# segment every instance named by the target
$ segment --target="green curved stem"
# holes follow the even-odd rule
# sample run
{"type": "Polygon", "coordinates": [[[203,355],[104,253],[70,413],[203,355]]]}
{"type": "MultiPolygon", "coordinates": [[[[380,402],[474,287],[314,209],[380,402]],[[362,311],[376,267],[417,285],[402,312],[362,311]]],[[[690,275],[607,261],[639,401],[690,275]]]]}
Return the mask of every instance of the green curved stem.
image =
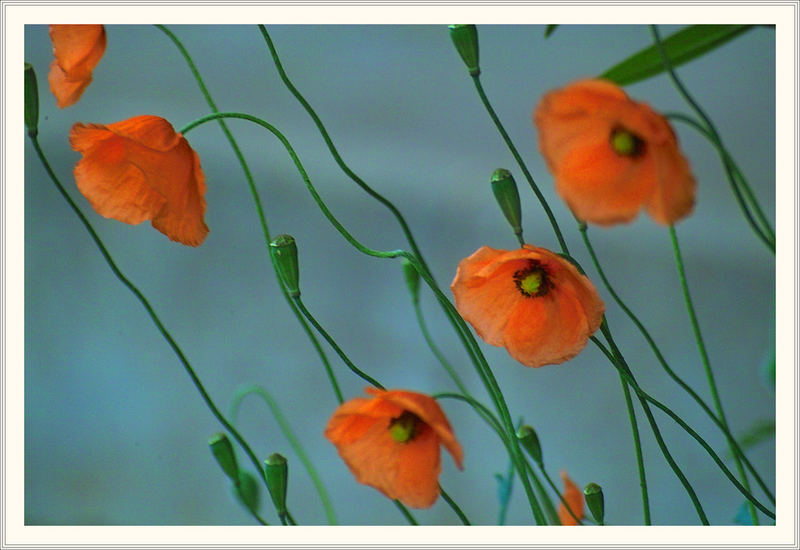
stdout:
{"type": "MultiPolygon", "coordinates": [[[[429,287],[468,345],[468,349],[472,350],[471,357],[476,364],[476,369],[495,403],[506,431],[512,436],[514,435],[513,423],[501,391],[494,376],[469,329],[454,307],[441,291],[431,276],[415,255],[404,250],[380,251],[366,247],[353,237],[330,211],[320,197],[293,149],[286,138],[274,126],[254,116],[242,113],[215,113],[200,118],[190,123],[180,131],[184,134],[201,124],[220,118],[239,118],[256,123],[273,133],[284,146],[298,169],[307,188],[327,219],[348,242],[364,254],[380,258],[393,258],[404,257],[412,264],[429,287]]],[[[521,467],[523,463],[522,452],[517,441],[513,437],[512,446],[512,458],[516,463],[533,514],[538,525],[546,522],[526,473],[521,467]]]]}
{"type": "MultiPolygon", "coordinates": [[[[693,488],[673,458],[665,443],[646,400],[637,392],[641,404],[662,453],[671,468],[683,486],[694,506],[702,524],[709,525],[708,520],[693,488]]],[[[592,336],[592,340],[606,355],[619,373],[624,374],[627,381],[632,386],[634,380],[630,370],[615,345],[604,319],[602,328],[605,336],[615,353],[609,352],[596,337],[592,336]]]]}
{"type": "MultiPolygon", "coordinates": [[[[460,394],[449,392],[439,392],[431,396],[437,399],[443,398],[460,400],[470,405],[478,414],[495,432],[503,444],[511,453],[509,442],[501,424],[487,407],[469,395],[460,394]]],[[[556,521],[550,521],[555,525],[560,525],[560,521],[551,501],[541,483],[536,476],[531,464],[525,459],[525,466],[532,478],[538,490],[544,498],[543,501],[548,511],[549,516],[555,515],[556,521]]],[[[583,525],[582,521],[571,508],[551,478],[543,467],[539,468],[550,486],[568,511],[579,525],[583,525]]]]}
{"type": "MultiPolygon", "coordinates": [[[[312,325],[334,350],[348,367],[352,371],[358,376],[373,386],[380,389],[385,390],[385,387],[376,380],[358,368],[349,358],[329,334],[318,322],[305,306],[299,295],[294,298],[296,304],[301,312],[312,325]]],[[[340,393],[339,395],[340,403],[344,402],[340,393]]]]}
{"type": "MultiPolygon", "coordinates": [[[[607,349],[594,335],[592,340],[597,346],[609,359],[617,370],[622,373],[626,380],[638,395],[646,412],[650,411],[645,402],[651,403],[672,418],[678,425],[698,442],[715,462],[726,476],[739,491],[744,496],[766,515],[774,520],[775,515],[742,486],[706,441],[674,412],[668,407],[645,392],[634,379],[623,359],[619,360],[616,355],[607,349]]],[[[659,441],[660,433],[657,428],[653,431],[659,441]]],[[[611,340],[612,349],[617,348],[611,340]]],[[[649,414],[648,419],[653,418],[649,414]]],[[[670,456],[668,463],[672,460],[670,456]]]]}
{"type": "MultiPolygon", "coordinates": [[[[272,265],[282,293],[287,303],[314,347],[330,378],[332,370],[329,361],[320,344],[296,307],[280,277],[274,261],[269,251],[270,234],[263,207],[249,167],[236,141],[223,118],[219,118],[218,122],[230,145],[243,171],[255,205],[267,249],[267,255],[272,265]]],[[[160,30],[174,43],[184,58],[212,112],[218,113],[218,109],[190,55],[181,42],[168,28],[162,25],[154,25],[160,30]]],[[[341,393],[338,387],[334,385],[334,389],[341,403],[341,393]]]]}
{"type": "Polygon", "coordinates": [[[548,218],[556,236],[563,253],[569,254],[568,247],[556,220],[546,200],[532,177],[523,160],[507,133],[492,106],[482,86],[479,75],[472,75],[473,82],[483,104],[502,137],[507,146],[517,162],[531,188],[541,204],[548,218]]]}
{"type": "Polygon", "coordinates": [[[151,319],[180,361],[207,406],[215,417],[236,440],[248,456],[266,485],[266,476],[256,456],[246,441],[219,410],[203,385],[184,353],[164,325],[147,299],[141,292],[122,272],[118,267],[90,222],[69,195],[50,166],[35,136],[31,136],[31,140],[34,148],[47,173],[63,197],[83,224],[114,274],[135,296],[146,310],[151,319]]]}
{"type": "MultiPolygon", "coordinates": [[[[323,123],[311,106],[289,79],[283,67],[274,45],[264,25],[259,24],[258,27],[266,43],[279,74],[285,85],[307,112],[317,127],[336,163],[343,171],[349,177],[366,192],[390,210],[399,223],[409,245],[419,261],[418,263],[435,283],[432,272],[430,271],[405,219],[396,207],[390,202],[364,182],[343,160],[331,139],[323,123]]],[[[441,361],[458,386],[463,390],[463,386],[459,381],[455,372],[446,361],[441,361]]],[[[436,355],[442,359],[426,335],[429,345],[436,355]]],[[[461,338],[468,352],[472,351],[467,343],[461,338]]]]}
{"type": "MultiPolygon", "coordinates": [[[[705,124],[712,141],[717,144],[720,149],[725,150],[722,140],[713,123],[700,106],[693,98],[678,77],[665,51],[656,25],[650,25],[651,34],[662,58],[662,61],[671,81],[681,95],[705,124]]],[[[748,187],[748,193],[752,200],[753,206],[757,212],[760,219],[763,220],[764,226],[759,228],[744,203],[741,193],[736,185],[732,185],[737,200],[743,208],[747,220],[751,227],[772,252],[775,253],[775,233],[767,222],[755,197],[746,182],[742,180],[743,187],[748,187]]],[[[732,182],[734,178],[729,163],[725,162],[723,156],[723,163],[728,179],[732,182]]]]}
{"type": "Polygon", "coordinates": [[[603,282],[605,287],[615,301],[636,326],[648,343],[661,366],[670,377],[693,398],[714,423],[719,427],[726,437],[733,453],[738,455],[743,461],[773,505],[775,504],[775,498],[761,477],[746,456],[727,426],[722,423],[711,409],[705,402],[669,365],[650,334],[638,318],[621,298],[611,285],[600,263],[593,246],[588,236],[586,224],[580,224],[580,230],[585,244],[593,263],[603,282]]]}
{"type": "Polygon", "coordinates": [[[638,426],[628,384],[620,373],[620,381],[622,386],[633,437],[641,495],[643,516],[644,525],[651,525],[651,521],[649,501],[649,496],[640,437],[638,426]]]}
{"type": "Polygon", "coordinates": [[[286,73],[281,62],[276,49],[264,25],[259,23],[258,27],[266,43],[279,74],[286,87],[303,107],[312,119],[337,164],[345,174],[370,195],[390,210],[400,225],[409,245],[423,267],[430,273],[426,263],[419,249],[408,225],[399,210],[389,201],[370,187],[367,183],[351,170],[343,160],[338,152],[321,120],[311,106],[293,84],[286,73]]]}
{"type": "Polygon", "coordinates": [[[671,112],[664,115],[669,119],[677,120],[690,126],[705,137],[718,153],[722,162],[728,180],[738,204],[749,223],[762,241],[775,251],[775,235],[752,190],[746,179],[733,158],[724,147],[705,126],[688,116],[678,113],[671,112]],[[763,230],[756,225],[748,209],[745,199],[753,208],[763,230]]]}
{"type": "Polygon", "coordinates": [[[442,487],[443,486],[439,485],[440,494],[447,503],[454,511],[459,518],[463,525],[471,525],[471,523],[467,517],[458,505],[442,487]]]}
{"type": "Polygon", "coordinates": [[[235,424],[238,415],[238,411],[242,401],[247,395],[253,394],[262,398],[269,408],[273,416],[278,423],[282,432],[297,456],[305,468],[314,485],[322,504],[329,524],[336,526],[337,522],[334,509],[323,483],[312,463],[305,452],[300,442],[292,430],[274,398],[262,386],[251,384],[240,386],[235,392],[230,405],[230,414],[231,422],[235,424]]]}
{"type": "Polygon", "coordinates": [[[455,370],[443,355],[435,344],[427,328],[421,309],[420,305],[418,300],[414,300],[414,308],[417,320],[425,340],[432,352],[443,367],[448,373],[452,380],[463,394],[469,395],[469,393],[455,370]]]}
{"type": "MultiPolygon", "coordinates": [[[[684,266],[674,225],[670,225],[669,230],[680,282],[686,307],[703,366],[718,418],[727,432],[729,427],[721,402],[707,351],[689,290],[684,266]]],[[[739,456],[731,446],[731,450],[738,473],[745,488],[750,492],[750,485],[739,456]]],[[[752,503],[749,504],[751,518],[754,525],[758,525],[758,517],[752,503]]]]}

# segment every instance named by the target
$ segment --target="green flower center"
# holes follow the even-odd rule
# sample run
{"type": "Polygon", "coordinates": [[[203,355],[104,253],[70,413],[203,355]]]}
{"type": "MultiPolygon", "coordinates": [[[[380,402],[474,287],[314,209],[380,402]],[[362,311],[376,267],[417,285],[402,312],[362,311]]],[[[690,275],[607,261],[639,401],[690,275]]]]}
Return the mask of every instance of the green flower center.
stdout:
{"type": "Polygon", "coordinates": [[[404,411],[399,417],[391,419],[389,427],[390,434],[395,441],[401,443],[405,443],[413,439],[416,433],[417,426],[421,421],[416,415],[408,411],[404,411]]]}
{"type": "Polygon", "coordinates": [[[645,142],[635,134],[624,128],[619,127],[612,130],[610,137],[610,143],[614,151],[619,155],[633,157],[639,156],[643,153],[645,142]]]}
{"type": "Polygon", "coordinates": [[[536,260],[529,260],[526,267],[515,272],[513,276],[514,281],[517,287],[522,294],[527,297],[535,297],[542,296],[548,293],[552,286],[546,270],[542,264],[536,260]]]}

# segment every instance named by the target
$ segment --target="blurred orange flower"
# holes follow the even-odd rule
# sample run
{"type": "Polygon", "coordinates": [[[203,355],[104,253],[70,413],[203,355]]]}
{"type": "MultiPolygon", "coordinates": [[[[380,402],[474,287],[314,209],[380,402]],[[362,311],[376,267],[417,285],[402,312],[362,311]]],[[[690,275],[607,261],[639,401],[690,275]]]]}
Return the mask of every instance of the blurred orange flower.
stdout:
{"type": "Polygon", "coordinates": [[[491,346],[504,346],[512,357],[526,366],[535,367],[563,362],[578,354],[585,346],[590,335],[600,327],[605,307],[592,283],[567,260],[549,250],[525,244],[523,248],[513,251],[499,250],[484,246],[460,263],[451,287],[458,312],[471,324],[479,336],[491,346]]]}
{"type": "Polygon", "coordinates": [[[209,231],[203,218],[206,207],[204,196],[206,185],[198,156],[181,134],[176,133],[168,121],[157,116],[143,115],[105,126],[97,124],[74,124],[70,134],[71,147],[83,155],[74,170],[77,186],[100,215],[131,224],[137,224],[149,219],[154,227],[172,240],[194,247],[202,243],[209,231]]]}
{"type": "Polygon", "coordinates": [[[356,398],[344,403],[335,411],[326,428],[325,435],[334,445],[358,482],[374,487],[391,499],[397,499],[409,507],[427,508],[433,505],[439,495],[438,478],[441,470],[440,455],[440,443],[448,450],[459,469],[462,469],[463,451],[440,407],[434,399],[424,394],[401,390],[385,391],[369,387],[364,390],[373,398],[356,398]]]}
{"type": "Polygon", "coordinates": [[[563,502],[559,504],[558,514],[561,524],[566,526],[579,525],[575,518],[579,520],[583,519],[584,515],[584,498],[582,492],[568,476],[566,472],[562,470],[560,473],[564,486],[563,498],[569,506],[575,517],[569,512],[563,502]]]}
{"type": "Polygon", "coordinates": [[[53,45],[55,59],[51,63],[48,79],[50,88],[56,99],[59,108],[64,108],[77,102],[85,89],[92,80],[92,72],[104,54],[106,47],[106,33],[103,25],[50,25],[49,32],[53,45]]]}
{"type": "Polygon", "coordinates": [[[580,220],[601,225],[608,225],[632,221],[643,207],[657,223],[668,225],[689,214],[693,207],[695,198],[695,183],[687,161],[679,150],[676,137],[668,121],[645,104],[632,101],[621,88],[608,81],[595,79],[579,81],[545,95],[535,110],[533,118],[539,132],[540,149],[554,178],[557,192],[580,220]]]}

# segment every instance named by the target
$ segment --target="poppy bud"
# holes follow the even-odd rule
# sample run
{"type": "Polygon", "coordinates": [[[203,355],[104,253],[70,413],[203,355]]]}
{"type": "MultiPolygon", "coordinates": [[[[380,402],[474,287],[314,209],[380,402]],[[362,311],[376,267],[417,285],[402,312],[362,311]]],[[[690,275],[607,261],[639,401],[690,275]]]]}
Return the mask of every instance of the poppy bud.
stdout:
{"type": "Polygon", "coordinates": [[[239,502],[253,512],[257,512],[259,507],[259,490],[257,481],[252,475],[245,471],[239,471],[239,483],[234,485],[234,494],[239,502]]]}
{"type": "Polygon", "coordinates": [[[584,489],[584,495],[585,501],[594,518],[599,525],[603,525],[604,515],[604,498],[601,486],[595,483],[589,483],[584,489]]]}
{"type": "Polygon", "coordinates": [[[24,119],[28,134],[32,138],[37,136],[38,132],[39,105],[38,88],[35,72],[33,66],[26,62],[25,65],[24,88],[24,119]]]}
{"type": "Polygon", "coordinates": [[[287,489],[288,467],[286,458],[277,453],[273,453],[265,461],[265,470],[268,489],[273,502],[279,515],[286,515],[286,499],[287,489]]]}
{"type": "Polygon", "coordinates": [[[238,475],[239,471],[236,459],[232,445],[230,441],[224,433],[216,433],[209,441],[209,445],[213,454],[220,466],[226,474],[234,483],[238,483],[238,475]]]}
{"type": "Polygon", "coordinates": [[[539,466],[543,468],[543,460],[541,448],[538,437],[534,429],[528,425],[523,425],[518,430],[516,435],[522,445],[528,453],[536,462],[539,466]]]}
{"type": "Polygon", "coordinates": [[[420,283],[420,276],[417,270],[411,262],[407,258],[402,258],[402,268],[405,281],[414,302],[415,304],[418,300],[419,289],[420,283]]]}
{"type": "Polygon", "coordinates": [[[300,295],[299,284],[299,273],[297,253],[297,247],[294,239],[291,235],[282,234],[270,242],[270,253],[277,268],[281,278],[287,289],[292,297],[297,297],[300,295]]]}
{"type": "Polygon", "coordinates": [[[475,25],[449,25],[450,36],[459,54],[466,65],[471,76],[476,76],[480,75],[479,60],[478,39],[477,30],[475,25]]]}
{"type": "Polygon", "coordinates": [[[521,238],[522,231],[521,224],[521,211],[520,200],[517,186],[512,174],[508,170],[501,168],[497,168],[493,173],[491,177],[491,184],[493,193],[502,211],[512,228],[515,234],[521,238]]]}

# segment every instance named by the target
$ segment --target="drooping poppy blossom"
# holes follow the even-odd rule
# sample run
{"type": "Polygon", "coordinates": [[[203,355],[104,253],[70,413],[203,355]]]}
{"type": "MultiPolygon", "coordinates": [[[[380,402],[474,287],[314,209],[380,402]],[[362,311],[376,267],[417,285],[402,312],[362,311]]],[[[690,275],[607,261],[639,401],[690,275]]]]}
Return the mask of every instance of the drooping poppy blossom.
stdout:
{"type": "Polygon", "coordinates": [[[152,226],[172,239],[186,245],[196,246],[202,243],[209,230],[203,220],[206,204],[204,197],[206,186],[199,158],[183,136],[175,131],[168,121],[157,116],[144,115],[107,125],[75,123],[70,133],[70,142],[73,149],[84,156],[75,166],[74,173],[78,188],[100,215],[131,224],[137,224],[150,219],[152,226]]]}
{"type": "Polygon", "coordinates": [[[622,89],[608,81],[595,79],[579,81],[545,95],[535,110],[533,118],[539,132],[540,149],[555,180],[556,191],[580,220],[601,225],[609,225],[628,222],[634,219],[643,207],[657,223],[669,225],[689,214],[695,202],[695,182],[688,163],[678,147],[677,138],[667,120],[646,104],[632,101],[622,89]]]}
{"type": "Polygon", "coordinates": [[[567,526],[579,525],[576,519],[581,520],[584,516],[584,498],[582,492],[568,476],[566,472],[562,470],[560,473],[564,487],[564,491],[562,495],[572,513],[571,515],[562,501],[560,502],[558,510],[559,519],[562,525],[567,526]]]}
{"type": "Polygon", "coordinates": [[[337,448],[340,455],[358,482],[375,488],[391,499],[397,499],[409,507],[427,508],[433,505],[439,495],[438,478],[441,470],[440,443],[448,450],[459,469],[462,469],[463,452],[442,410],[434,399],[424,394],[401,390],[386,391],[368,387],[365,391],[373,398],[356,398],[344,403],[335,411],[326,428],[325,435],[337,448]]]}
{"type": "Polygon", "coordinates": [[[510,355],[525,366],[533,367],[561,363],[577,355],[585,346],[590,335],[600,327],[605,307],[594,286],[572,263],[549,250],[525,244],[523,248],[513,251],[499,250],[484,246],[460,262],[451,289],[455,298],[455,307],[464,319],[471,324],[479,336],[490,345],[505,347],[510,355]]]}
{"type": "Polygon", "coordinates": [[[106,33],[103,25],[50,25],[49,32],[53,45],[54,59],[51,63],[48,79],[50,88],[56,99],[59,108],[64,108],[77,102],[86,88],[92,80],[92,72],[104,54],[106,47],[106,33]]]}

